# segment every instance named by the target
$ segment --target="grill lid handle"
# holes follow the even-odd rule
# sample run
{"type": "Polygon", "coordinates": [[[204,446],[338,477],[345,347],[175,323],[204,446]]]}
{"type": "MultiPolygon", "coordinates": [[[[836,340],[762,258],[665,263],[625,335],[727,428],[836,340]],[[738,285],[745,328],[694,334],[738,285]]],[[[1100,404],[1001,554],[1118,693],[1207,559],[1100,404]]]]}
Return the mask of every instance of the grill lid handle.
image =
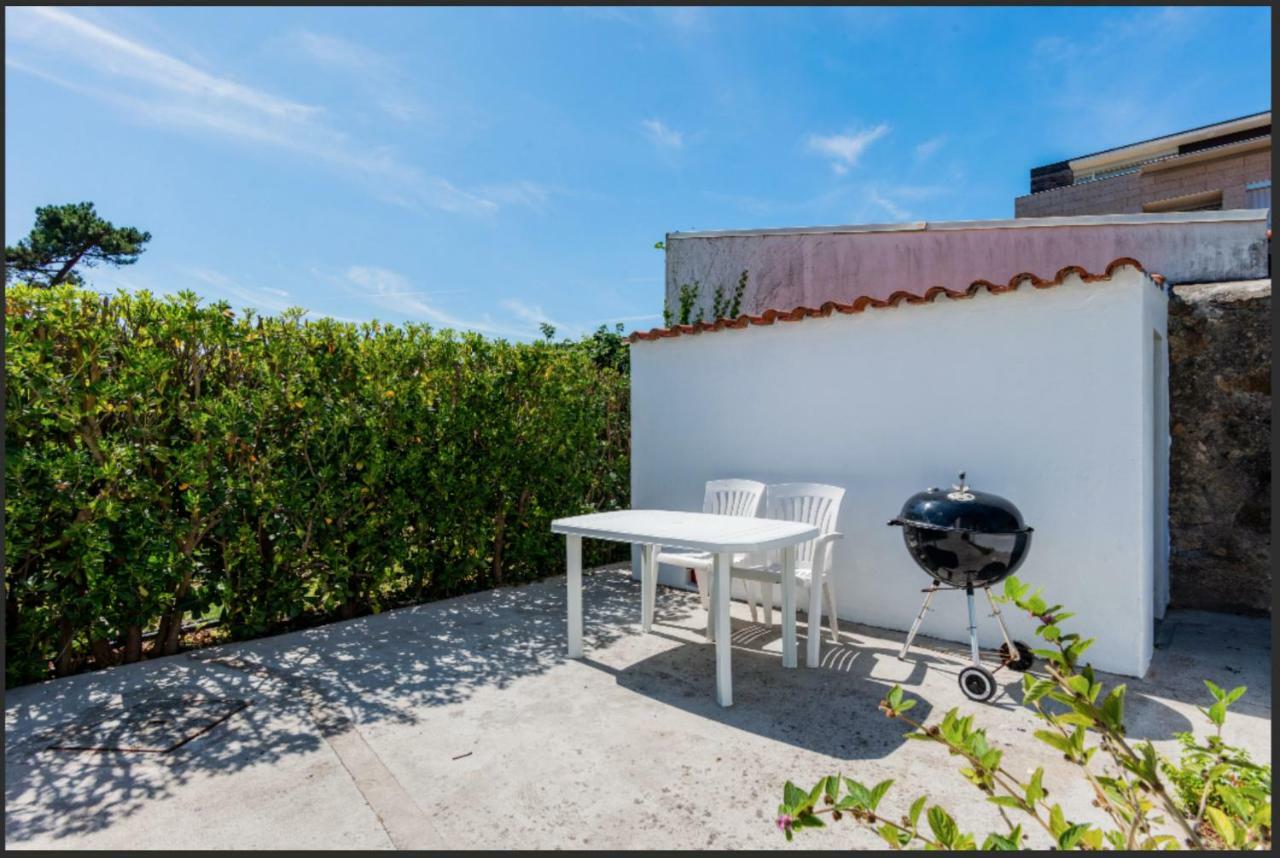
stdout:
{"type": "Polygon", "coordinates": [[[947,499],[955,501],[971,501],[975,499],[975,495],[968,491],[968,487],[965,481],[966,472],[959,472],[959,484],[952,486],[953,491],[947,494],[947,499]]]}

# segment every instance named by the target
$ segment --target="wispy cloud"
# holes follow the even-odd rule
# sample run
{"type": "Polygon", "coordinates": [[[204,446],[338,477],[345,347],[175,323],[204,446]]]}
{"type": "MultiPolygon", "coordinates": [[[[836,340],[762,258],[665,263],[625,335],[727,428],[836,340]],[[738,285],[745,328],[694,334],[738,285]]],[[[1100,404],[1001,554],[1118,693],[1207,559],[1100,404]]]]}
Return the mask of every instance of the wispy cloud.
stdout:
{"type": "Polygon", "coordinates": [[[527,339],[533,335],[529,328],[509,325],[495,320],[486,314],[480,319],[465,319],[446,312],[428,303],[425,299],[434,293],[416,289],[406,276],[393,270],[376,266],[353,265],[346,269],[345,279],[349,287],[365,301],[410,321],[424,321],[440,327],[475,331],[492,335],[527,339]]]}
{"type": "Polygon", "coordinates": [[[567,329],[566,325],[553,319],[547,315],[540,305],[530,305],[516,299],[506,299],[501,302],[501,306],[508,310],[521,319],[536,325],[549,324],[558,330],[567,329]]]}
{"type": "Polygon", "coordinates": [[[681,149],[684,145],[684,133],[673,129],[657,118],[650,118],[642,121],[641,124],[651,142],[662,148],[673,149],[681,149]]]}
{"type": "Polygon", "coordinates": [[[872,143],[889,133],[890,127],[885,123],[880,123],[874,127],[853,133],[824,136],[812,134],[808,137],[808,145],[811,151],[825,155],[830,158],[833,171],[838,175],[842,175],[857,164],[863,154],[872,143]]]}
{"type": "Polygon", "coordinates": [[[764,217],[776,211],[786,203],[782,201],[748,194],[726,193],[713,191],[704,191],[702,195],[707,199],[722,204],[730,206],[757,217],[764,217]]]}
{"type": "Polygon", "coordinates": [[[916,145],[914,151],[916,160],[921,161],[926,161],[936,154],[947,141],[948,135],[944,134],[940,134],[916,145]]]}
{"type": "Polygon", "coordinates": [[[181,275],[196,281],[212,292],[211,297],[227,299],[238,307],[250,307],[265,313],[279,313],[290,308],[300,306],[299,302],[290,300],[290,292],[278,288],[257,286],[214,269],[202,267],[183,267],[178,270],[181,275]]]}
{"type": "Polygon", "coordinates": [[[1209,9],[1185,7],[1144,8],[1122,17],[1107,17],[1090,32],[1075,37],[1055,35],[1041,37],[1032,43],[1028,58],[1030,65],[1036,69],[1043,69],[1089,58],[1110,55],[1117,46],[1132,44],[1136,39],[1151,43],[1183,42],[1194,38],[1209,9]]]}
{"type": "Polygon", "coordinates": [[[494,212],[499,204],[399,159],[392,150],[364,141],[351,140],[323,107],[303,103],[214,74],[59,8],[31,7],[7,10],[6,66],[112,105],[143,121],[179,130],[212,133],[244,145],[268,147],[319,162],[368,187],[377,197],[400,205],[479,214],[494,212]],[[58,72],[46,72],[49,45],[58,45],[58,72]]]}
{"type": "Polygon", "coordinates": [[[44,37],[54,34],[58,35],[63,68],[78,62],[93,66],[98,70],[188,97],[240,108],[261,116],[296,121],[310,119],[320,112],[318,108],[293,101],[207,73],[185,62],[114,33],[62,9],[50,7],[28,7],[8,13],[15,26],[8,32],[20,40],[36,42],[46,47],[50,44],[44,37]]]}
{"type": "Polygon", "coordinates": [[[551,318],[540,305],[532,304],[516,299],[506,299],[501,302],[501,306],[520,319],[536,326],[547,324],[552,326],[560,336],[576,337],[585,335],[603,325],[627,324],[661,318],[661,314],[656,313],[632,315],[622,315],[577,322],[568,322],[551,318]]]}
{"type": "Polygon", "coordinates": [[[347,74],[360,84],[368,97],[382,112],[396,120],[407,121],[419,118],[427,111],[412,91],[409,82],[392,59],[357,43],[335,36],[304,31],[292,34],[285,42],[315,64],[347,74]]]}
{"type": "Polygon", "coordinates": [[[1093,28],[1070,35],[1049,35],[1033,41],[1028,52],[1028,71],[1040,79],[1036,82],[1049,93],[1046,114],[1063,154],[1074,154],[1070,150],[1091,151],[1176,130],[1188,113],[1194,113],[1207,96],[1194,78],[1182,79],[1176,87],[1168,86],[1168,70],[1162,63],[1136,64],[1131,61],[1131,46],[1137,44],[1158,44],[1165,55],[1172,56],[1182,49],[1195,50],[1201,33],[1219,11],[1210,8],[1164,7],[1101,15],[1093,28]]]}
{"type": "Polygon", "coordinates": [[[897,221],[905,221],[911,219],[911,213],[897,205],[893,200],[887,198],[877,191],[873,189],[868,192],[868,199],[873,203],[885,211],[897,221]]]}
{"type": "Polygon", "coordinates": [[[641,22],[637,15],[626,9],[618,7],[592,6],[576,6],[572,7],[566,7],[564,11],[590,18],[625,24],[633,27],[640,26],[641,22]]]}
{"type": "Polygon", "coordinates": [[[518,180],[512,182],[484,185],[477,188],[477,192],[501,205],[508,206],[521,206],[540,213],[546,210],[549,200],[558,191],[550,186],[527,180],[518,180]]]}
{"type": "Polygon", "coordinates": [[[710,26],[710,18],[705,7],[659,7],[651,10],[660,22],[669,28],[681,34],[688,34],[707,30],[710,26]]]}

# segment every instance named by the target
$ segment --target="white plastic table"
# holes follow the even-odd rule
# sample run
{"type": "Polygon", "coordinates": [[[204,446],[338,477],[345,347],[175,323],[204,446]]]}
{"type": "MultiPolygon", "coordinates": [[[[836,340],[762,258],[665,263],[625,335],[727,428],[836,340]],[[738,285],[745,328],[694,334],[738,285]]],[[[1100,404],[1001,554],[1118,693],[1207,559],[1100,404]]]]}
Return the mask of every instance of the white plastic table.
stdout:
{"type": "Polygon", "coordinates": [[[551,523],[552,532],[566,535],[567,557],[568,654],[572,658],[582,658],[582,577],[581,544],[583,537],[642,545],[642,627],[647,633],[652,623],[650,594],[656,590],[657,568],[654,560],[659,546],[709,552],[714,556],[711,590],[711,622],[716,648],[716,699],[721,706],[732,706],[730,607],[730,567],[734,553],[780,550],[782,555],[782,615],[783,667],[794,668],[797,664],[794,557],[796,544],[818,537],[818,527],[804,523],[758,518],[675,511],[638,509],[622,510],[557,519],[551,523]]]}

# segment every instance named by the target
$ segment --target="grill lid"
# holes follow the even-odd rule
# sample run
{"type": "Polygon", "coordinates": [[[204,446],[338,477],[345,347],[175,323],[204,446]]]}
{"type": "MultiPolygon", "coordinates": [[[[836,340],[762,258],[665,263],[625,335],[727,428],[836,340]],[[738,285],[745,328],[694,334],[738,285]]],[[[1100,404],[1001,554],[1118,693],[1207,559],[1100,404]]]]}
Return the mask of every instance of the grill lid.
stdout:
{"type": "Polygon", "coordinates": [[[919,527],[930,529],[982,533],[1010,533],[1031,532],[1032,528],[1026,526],[1018,509],[1009,501],[997,495],[972,490],[965,482],[965,472],[959,474],[959,483],[948,490],[932,488],[914,495],[905,502],[898,516],[888,524],[919,527]]]}

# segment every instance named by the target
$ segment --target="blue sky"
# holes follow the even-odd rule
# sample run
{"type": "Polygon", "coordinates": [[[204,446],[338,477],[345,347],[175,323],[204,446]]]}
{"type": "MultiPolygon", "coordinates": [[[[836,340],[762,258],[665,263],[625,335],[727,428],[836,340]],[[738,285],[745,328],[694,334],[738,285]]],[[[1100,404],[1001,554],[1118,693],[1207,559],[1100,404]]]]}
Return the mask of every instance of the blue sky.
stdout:
{"type": "Polygon", "coordinates": [[[104,217],[153,232],[150,248],[134,267],[89,272],[97,288],[184,289],[269,312],[291,305],[342,318],[422,321],[516,338],[533,338],[542,320],[571,335],[619,320],[629,329],[656,324],[661,313],[663,257],[652,245],[672,230],[1009,217],[1031,166],[1270,108],[1271,47],[1268,8],[1026,9],[308,9],[6,8],[6,244],[26,235],[36,205],[92,199],[104,217]]]}

